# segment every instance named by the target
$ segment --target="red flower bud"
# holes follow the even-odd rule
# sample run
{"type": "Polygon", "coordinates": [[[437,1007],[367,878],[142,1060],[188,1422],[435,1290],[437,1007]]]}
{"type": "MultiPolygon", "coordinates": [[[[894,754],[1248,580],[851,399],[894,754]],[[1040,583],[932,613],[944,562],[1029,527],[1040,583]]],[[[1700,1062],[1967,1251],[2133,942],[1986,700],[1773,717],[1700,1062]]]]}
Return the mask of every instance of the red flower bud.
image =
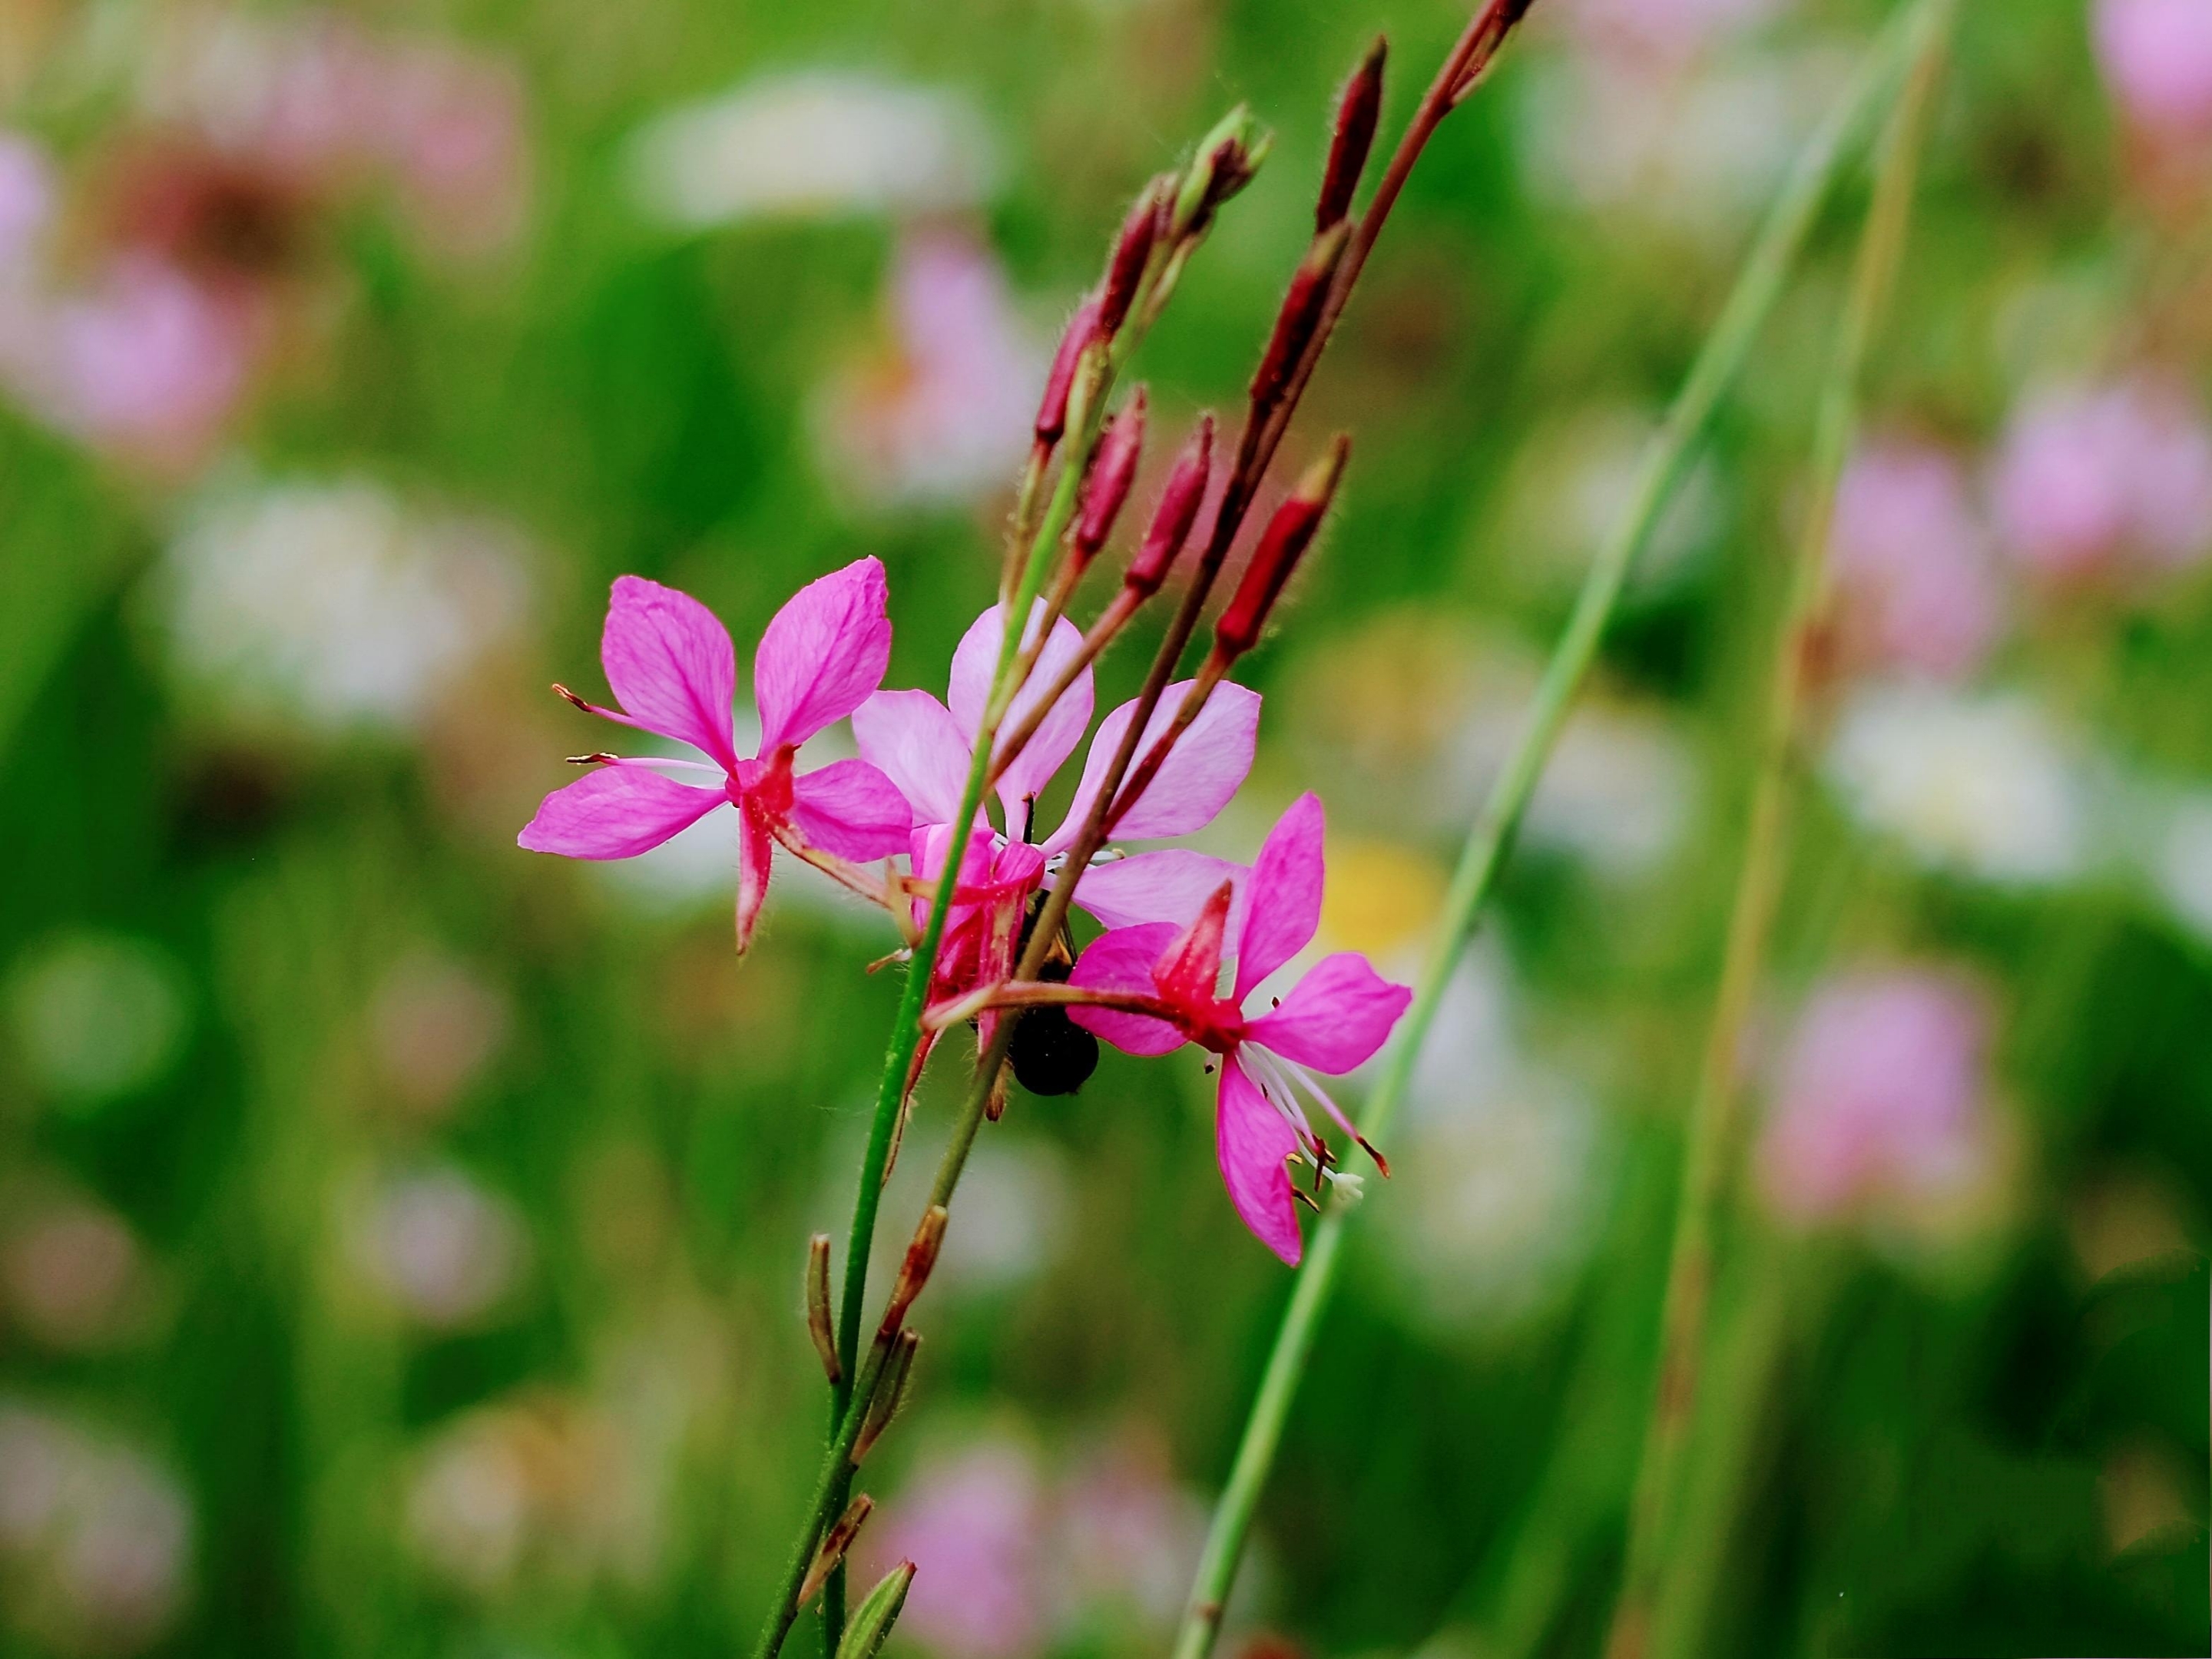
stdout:
{"type": "Polygon", "coordinates": [[[1340,222],[1316,237],[1293,276],[1264,356],[1251,385],[1250,394],[1254,404],[1263,408],[1273,403],[1291,378],[1293,369],[1310,343],[1348,240],[1348,228],[1340,222]]]}
{"type": "Polygon", "coordinates": [[[1203,501],[1209,480],[1214,429],[1212,414],[1201,415],[1197,428],[1178,458],[1162,493],[1139,553],[1124,574],[1125,586],[1143,599],[1158,591],[1186,543],[1203,501]]]}
{"type": "Polygon", "coordinates": [[[1332,144],[1316,207],[1316,233],[1323,232],[1345,219],[1370,150],[1377,126],[1382,92],[1387,41],[1379,36],[1343,88],[1335,110],[1332,144]]]}
{"type": "Polygon", "coordinates": [[[1098,334],[1099,303],[1095,297],[1085,301],[1068,323],[1051,367],[1035,422],[1035,436],[1039,442],[1049,445],[1056,443],[1064,432],[1070,391],[1084,350],[1098,334]]]}
{"type": "Polygon", "coordinates": [[[1149,183],[1128,211],[1113,250],[1101,290],[1097,325],[1100,335],[1109,338],[1118,331],[1127,317],[1148,264],[1161,223],[1164,192],[1177,188],[1173,175],[1160,175],[1149,183]]]}
{"type": "Polygon", "coordinates": [[[1087,562],[1105,543],[1132,487],[1143,447],[1146,413],[1146,389],[1139,385],[1102,437],[1085,489],[1074,538],[1074,555],[1079,562],[1087,562]]]}
{"type": "Polygon", "coordinates": [[[1349,438],[1340,434],[1326,455],[1304,475],[1291,495],[1278,509],[1265,529],[1233,597],[1215,627],[1215,653],[1225,659],[1233,659],[1253,647],[1275,601],[1312,540],[1340,483],[1350,448],[1349,438]]]}

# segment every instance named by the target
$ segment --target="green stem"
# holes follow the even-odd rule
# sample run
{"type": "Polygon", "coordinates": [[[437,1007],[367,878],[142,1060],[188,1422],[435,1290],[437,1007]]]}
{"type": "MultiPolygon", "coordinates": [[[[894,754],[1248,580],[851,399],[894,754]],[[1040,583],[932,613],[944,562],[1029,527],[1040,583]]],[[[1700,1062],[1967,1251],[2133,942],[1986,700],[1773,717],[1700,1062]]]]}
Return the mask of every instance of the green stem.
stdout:
{"type": "Polygon", "coordinates": [[[1772,665],[1749,822],[1714,1009],[1689,1118],[1663,1309],[1658,1376],[1632,1503],[1626,1571],[1608,1651],[1622,1656],[1644,1653],[1698,1395],[1712,1265],[1714,1219],[1736,1140],[1742,1044],[1788,867],[1810,676],[1826,604],[1828,543],[1835,495],[1857,427],[1858,390],[1867,350],[1900,260],[1925,121],[1952,9],[1951,0],[1917,0],[1904,17],[1912,68],[1890,124],[1834,350],[1815,421],[1810,507],[1801,532],[1772,665]]]}
{"type": "MultiPolygon", "coordinates": [[[[1739,374],[1758,330],[1771,310],[1852,141],[1891,84],[1905,54],[1910,31],[1893,19],[1871,48],[1843,98],[1809,140],[1763,223],[1733,289],[1644,459],[1632,501],[1590,567],[1567,626],[1551,655],[1527,723],[1466,842],[1443,908],[1443,920],[1416,997],[1368,1107],[1363,1130],[1373,1139],[1384,1134],[1406,1091],[1416,1059],[1581,681],[1590,665],[1624,580],[1685,471],[1720,398],[1739,374]]],[[[1340,1267],[1346,1219],[1341,1211],[1322,1221],[1307,1251],[1214,1516],[1174,1651],[1176,1659],[1202,1659],[1212,1649],[1254,1513],[1340,1267]]],[[[1935,0],[1913,0],[1924,11],[1935,0]]]]}

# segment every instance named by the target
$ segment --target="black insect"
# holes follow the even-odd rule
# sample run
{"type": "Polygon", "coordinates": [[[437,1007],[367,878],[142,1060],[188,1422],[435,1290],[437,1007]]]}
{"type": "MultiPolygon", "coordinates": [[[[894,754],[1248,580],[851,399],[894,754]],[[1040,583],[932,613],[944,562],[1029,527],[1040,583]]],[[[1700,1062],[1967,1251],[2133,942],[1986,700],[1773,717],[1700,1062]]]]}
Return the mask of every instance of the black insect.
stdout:
{"type": "MultiPolygon", "coordinates": [[[[1009,1058],[1016,1079],[1030,1093],[1041,1096],[1058,1096],[1076,1093],[1096,1069],[1100,1054],[1097,1037],[1073,1023],[1064,1007],[1030,1008],[1019,1017],[1010,1043],[1009,1058]]],[[[1065,983],[1072,971],[1073,955],[1071,939],[1064,920],[1050,955],[1038,970],[1039,980],[1065,983]]],[[[1024,922],[1021,949],[1025,949],[1045,897],[1039,893],[1032,902],[1024,922]]]]}

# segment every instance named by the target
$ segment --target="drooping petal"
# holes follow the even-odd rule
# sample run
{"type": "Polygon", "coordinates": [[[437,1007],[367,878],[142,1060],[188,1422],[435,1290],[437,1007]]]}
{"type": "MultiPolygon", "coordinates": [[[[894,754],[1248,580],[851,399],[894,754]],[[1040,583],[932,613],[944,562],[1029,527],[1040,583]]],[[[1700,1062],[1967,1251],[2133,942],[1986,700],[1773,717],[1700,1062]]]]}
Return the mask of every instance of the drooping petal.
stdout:
{"type": "Polygon", "coordinates": [[[1329,956],[1303,976],[1276,1009],[1248,1024],[1247,1038],[1288,1059],[1325,1073],[1340,1074],[1355,1069],[1378,1050],[1412,1000],[1411,988],[1383,980],[1359,952],[1340,952],[1329,956]]]}
{"type": "MultiPolygon", "coordinates": [[[[1041,723],[1036,733],[1000,780],[997,793],[1008,816],[1009,833],[1018,831],[1024,802],[1044,790],[1088,728],[1094,705],[1093,676],[1086,665],[1041,723]]],[[[962,732],[969,738],[980,729],[1003,639],[1000,608],[994,605],[973,623],[954,653],[949,687],[951,709],[962,732]]],[[[1026,686],[1012,704],[1001,730],[1010,731],[1024,720],[1081,647],[1081,633],[1063,617],[1057,619],[1026,686]]],[[[1032,644],[1045,607],[1042,601],[1033,603],[1024,645],[1032,644]]]]}
{"type": "Polygon", "coordinates": [[[728,799],[723,791],[690,787],[641,766],[607,764],[545,797],[534,816],[518,837],[518,844],[526,849],[591,860],[631,857],[658,846],[728,799]]]}
{"type": "MultiPolygon", "coordinates": [[[[1157,994],[1152,969],[1160,955],[1174,940],[1179,932],[1172,924],[1157,923],[1110,930],[1092,942],[1075,964],[1068,983],[1084,988],[1157,994]]],[[[1181,1030],[1167,1021],[1121,1011],[1079,1006],[1068,1008],[1070,1020],[1130,1054],[1149,1056],[1165,1054],[1182,1046],[1185,1039],[1181,1030]]]]}
{"type": "Polygon", "coordinates": [[[908,848],[913,821],[908,800],[887,775],[865,760],[840,761],[793,779],[793,823],[808,845],[841,857],[862,861],[892,856],[908,848]]]}
{"type": "Polygon", "coordinates": [[[1193,921],[1213,892],[1225,882],[1232,885],[1233,898],[1225,927],[1231,938],[1238,933],[1249,886],[1249,869],[1229,860],[1182,848],[1169,848],[1144,853],[1090,868],[1080,877],[1074,902],[1110,928],[1166,921],[1180,927],[1193,921]]]}
{"type": "Polygon", "coordinates": [[[755,811],[739,811],[738,878],[735,910],[736,945],[740,955],[749,948],[771,877],[774,842],[765,820],[755,811]]]}
{"type": "Polygon", "coordinates": [[[1296,1133],[1267,1101],[1233,1053],[1223,1062],[1217,1112],[1217,1149],[1223,1179],[1237,1213],[1255,1236],[1289,1266],[1297,1267],[1303,1253],[1290,1175],[1284,1160],[1297,1147],[1296,1133]]]}
{"type": "Polygon", "coordinates": [[[624,574],[613,583],[600,651],[606,679],[631,724],[693,745],[730,771],[735,768],[732,711],[735,688],[734,651],[727,631],[708,608],[687,594],[641,577],[624,574]]]}
{"type": "MultiPolygon", "coordinates": [[[[1257,693],[1231,682],[1218,685],[1142,794],[1111,831],[1115,839],[1139,840],[1190,834],[1210,824],[1243,783],[1253,764],[1261,698],[1257,693]]],[[[1092,738],[1080,784],[1060,828],[1045,844],[1054,852],[1073,842],[1134,717],[1134,700],[1108,714],[1092,738]]],[[[1164,693],[1132,758],[1132,772],[1171,725],[1192,681],[1170,684],[1164,693]]]]}
{"type": "Polygon", "coordinates": [[[1209,1008],[1217,999],[1227,916],[1233,896],[1232,884],[1224,881],[1206,902],[1196,918],[1169,943],[1153,965],[1152,978],[1161,995],[1176,1006],[1194,1010],[1209,1008]]]}
{"type": "Polygon", "coordinates": [[[799,744],[859,708],[878,686],[888,665],[891,639],[884,574],[879,561],[870,556],[807,585],[783,605],[763,632],[754,665],[755,696],[762,723],[761,752],[764,757],[783,744],[799,744]]]}
{"type": "Polygon", "coordinates": [[[1324,879],[1324,814],[1319,798],[1309,791],[1286,810],[1264,842],[1253,870],[1251,896],[1238,945],[1234,998],[1241,1002],[1249,990],[1304,948],[1318,927],[1324,879]]]}
{"type": "Polygon", "coordinates": [[[955,820],[972,759],[969,740],[950,710],[926,690],[876,691],[851,716],[860,757],[881,769],[907,798],[918,823],[949,823],[955,820]]]}

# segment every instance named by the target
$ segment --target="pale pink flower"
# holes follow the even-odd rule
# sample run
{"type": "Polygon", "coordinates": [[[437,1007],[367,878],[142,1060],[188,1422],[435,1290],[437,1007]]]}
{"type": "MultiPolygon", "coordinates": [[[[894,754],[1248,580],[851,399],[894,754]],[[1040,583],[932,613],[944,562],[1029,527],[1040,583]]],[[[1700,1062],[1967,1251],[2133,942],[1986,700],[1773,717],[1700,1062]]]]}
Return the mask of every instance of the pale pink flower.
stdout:
{"type": "Polygon", "coordinates": [[[1553,21],[1564,23],[1579,42],[1591,47],[1619,54],[1642,67],[1680,64],[1729,37],[1766,21],[1786,8],[1788,0],[1565,0],[1557,7],[1553,21]]]}
{"type": "Polygon", "coordinates": [[[41,146],[17,134],[0,131],[0,281],[11,275],[26,262],[52,218],[56,193],[52,161],[41,146]]]}
{"type": "Polygon", "coordinates": [[[1229,996],[1219,994],[1232,894],[1225,883],[1188,927],[1161,921],[1115,928],[1094,941],[1078,963],[1069,983],[1083,988],[1150,1000],[1158,1013],[1085,1006],[1070,1009],[1070,1018],[1129,1053],[1157,1056],[1193,1042],[1221,1056],[1217,1125],[1218,1161],[1232,1202],[1252,1232],[1287,1263],[1296,1266],[1303,1251],[1287,1160],[1295,1155],[1323,1170],[1333,1161],[1309,1121],[1299,1095],[1309,1095],[1356,1141],[1358,1131],[1311,1074],[1349,1073],[1376,1053],[1411,1000],[1411,989],[1382,980],[1362,954],[1345,951],[1325,957],[1265,1012],[1249,1016],[1245,1003],[1261,984],[1305,948],[1318,927],[1325,874],[1323,811],[1318,798],[1309,793],[1292,804],[1269,835],[1243,884],[1249,890],[1235,949],[1236,971],[1229,996]]]}
{"type": "Polygon", "coordinates": [[[708,757],[708,763],[601,756],[596,770],[547,797],[518,839],[523,848],[584,859],[621,859],[651,850],[724,804],[740,812],[737,937],[741,951],[748,944],[769,884],[774,843],[857,861],[880,859],[907,849],[913,813],[893,782],[866,760],[844,760],[802,775],[793,770],[798,747],[853,712],[875,690],[888,665],[891,638],[883,566],[868,556],[804,586],[769,622],[756,653],[753,683],[762,733],[755,757],[738,757],[734,730],[735,655],[727,630],[690,596],[634,575],[616,580],[602,641],[602,664],[621,709],[580,705],[608,719],[687,744],[708,757]],[[662,769],[720,778],[703,788],[665,775],[662,769]]]}
{"type": "Polygon", "coordinates": [[[1861,665],[1910,670],[1936,678],[1953,681],[1970,675],[1986,656],[2003,623],[2003,597],[1990,564],[1986,535],[1973,511],[1963,472],[1951,455],[1933,447],[1895,439],[1871,442],[1854,458],[1838,490],[1830,539],[1832,567],[1850,653],[1861,665]]]}
{"type": "Polygon", "coordinates": [[[902,1559],[915,1561],[918,1571],[900,1620],[900,1632],[938,1652],[963,1659],[1018,1659],[1041,1650],[1046,1632],[1048,1587],[1044,1545],[1049,1505],[1038,1473],[1028,1454],[1012,1443],[987,1442],[951,1458],[925,1464],[908,1483],[913,1495],[891,1505],[869,1552],[887,1565],[902,1559]]]}
{"type": "MultiPolygon", "coordinates": [[[[937,970],[938,995],[950,995],[1006,977],[1014,964],[1020,908],[1079,834],[1136,710],[1133,700],[1108,714],[1093,738],[1074,798],[1057,828],[1042,836],[1033,820],[1036,802],[1081,741],[1095,703],[1089,667],[1077,676],[997,785],[1004,831],[983,819],[971,839],[937,970]]],[[[923,690],[878,691],[853,716],[861,757],[885,774],[913,807],[913,871],[924,879],[939,872],[967,779],[1004,635],[1000,609],[994,605],[973,623],[954,652],[946,704],[923,690]]],[[[1190,835],[1211,823],[1245,781],[1254,760],[1261,696],[1247,688],[1227,682],[1218,686],[1139,799],[1114,826],[1117,839],[1140,841],[1190,835]]],[[[1076,901],[1108,926],[1188,917],[1237,866],[1187,849],[1159,849],[1094,867],[1081,877],[1076,901]]],[[[1021,722],[1080,648],[1080,632],[1059,618],[1006,728],[1021,722]]],[[[1190,682],[1169,686],[1148,725],[1139,757],[1166,732],[1190,682]]],[[[1042,605],[1032,609],[1029,643],[1042,619],[1042,605]]]]}
{"type": "Polygon", "coordinates": [[[2092,33],[2098,60],[2108,86],[2132,124],[2147,133],[2184,139],[2212,137],[2212,8],[2201,0],[2095,0],[2092,33]]]}
{"type": "Polygon", "coordinates": [[[426,233],[442,247],[463,253],[484,252],[513,238],[526,215],[529,182],[528,155],[523,128],[523,100],[517,77],[504,65],[426,46],[393,53],[385,67],[376,137],[405,200],[426,233]]]}
{"type": "Polygon", "coordinates": [[[1834,1220],[1877,1201],[1938,1200],[1969,1186],[1988,1160],[1990,1138],[1984,1118],[1989,1029],[1987,1008],[1972,984],[1946,970],[1923,968],[1847,975],[1819,989],[1801,1016],[1784,1057],[1771,1114],[1757,1151],[1760,1183],[1778,1213],[1804,1224],[1834,1220]]]}
{"type": "Polygon", "coordinates": [[[2153,374],[2103,386],[2062,389],[2037,395],[2015,413],[1996,462],[1991,487],[1995,510],[2007,551],[2037,574],[2060,579],[2187,567],[2212,552],[2212,431],[2197,401],[2178,384],[2153,374]]]}

